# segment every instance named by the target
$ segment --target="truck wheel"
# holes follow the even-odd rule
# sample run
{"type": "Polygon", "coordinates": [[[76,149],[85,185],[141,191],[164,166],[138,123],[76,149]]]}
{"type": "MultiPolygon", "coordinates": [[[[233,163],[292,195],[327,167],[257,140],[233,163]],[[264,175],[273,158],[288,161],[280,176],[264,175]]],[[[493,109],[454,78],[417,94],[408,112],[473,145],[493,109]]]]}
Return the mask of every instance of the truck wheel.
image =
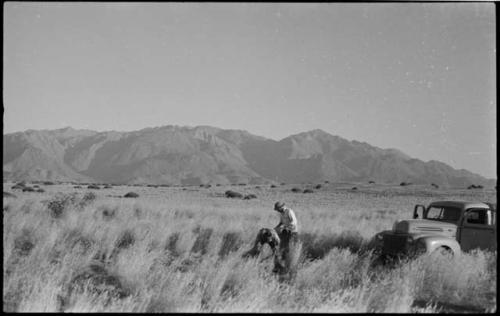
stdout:
{"type": "Polygon", "coordinates": [[[435,255],[441,256],[446,258],[447,259],[451,259],[454,255],[453,251],[449,248],[445,247],[440,247],[435,250],[434,250],[432,254],[435,255]]]}

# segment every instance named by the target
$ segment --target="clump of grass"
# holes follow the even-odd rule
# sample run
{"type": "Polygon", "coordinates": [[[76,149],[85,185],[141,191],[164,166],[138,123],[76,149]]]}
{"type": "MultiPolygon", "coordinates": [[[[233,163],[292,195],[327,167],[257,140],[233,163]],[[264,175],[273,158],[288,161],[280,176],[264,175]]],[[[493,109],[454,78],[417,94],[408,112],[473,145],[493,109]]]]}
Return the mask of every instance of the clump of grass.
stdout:
{"type": "Polygon", "coordinates": [[[104,266],[97,264],[90,264],[75,274],[71,280],[67,285],[63,294],[58,297],[59,302],[59,306],[58,310],[61,312],[65,310],[73,304],[74,304],[74,296],[81,295],[85,293],[94,296],[100,297],[105,296],[106,303],[103,305],[108,305],[111,301],[111,299],[122,299],[130,295],[131,291],[125,287],[119,276],[110,273],[104,266]]]}
{"type": "Polygon", "coordinates": [[[121,233],[118,239],[116,240],[115,245],[115,249],[119,249],[119,250],[128,248],[134,244],[135,242],[135,238],[134,233],[130,230],[127,229],[121,233]]]}
{"type": "Polygon", "coordinates": [[[241,246],[243,242],[242,240],[241,233],[232,231],[234,232],[228,232],[224,233],[222,240],[222,241],[218,254],[219,257],[223,258],[225,257],[232,252],[237,251],[241,246]]]}
{"type": "Polygon", "coordinates": [[[202,228],[198,226],[194,229],[193,233],[197,234],[198,235],[191,249],[192,254],[193,253],[199,253],[202,255],[206,254],[208,251],[208,247],[210,240],[211,235],[212,237],[213,229],[211,228],[202,228]]]}
{"type": "Polygon", "coordinates": [[[179,239],[180,235],[179,231],[175,233],[171,234],[168,238],[167,242],[165,246],[165,250],[167,250],[171,255],[176,257],[180,255],[179,254],[176,248],[176,245],[179,239]]]}
{"type": "Polygon", "coordinates": [[[29,231],[25,229],[20,236],[17,237],[14,241],[14,246],[13,250],[16,255],[23,256],[28,256],[31,252],[35,246],[35,241],[30,231],[29,231]]]}
{"type": "Polygon", "coordinates": [[[86,192],[82,198],[80,202],[80,206],[83,207],[93,202],[97,197],[95,193],[91,192],[86,192]]]}

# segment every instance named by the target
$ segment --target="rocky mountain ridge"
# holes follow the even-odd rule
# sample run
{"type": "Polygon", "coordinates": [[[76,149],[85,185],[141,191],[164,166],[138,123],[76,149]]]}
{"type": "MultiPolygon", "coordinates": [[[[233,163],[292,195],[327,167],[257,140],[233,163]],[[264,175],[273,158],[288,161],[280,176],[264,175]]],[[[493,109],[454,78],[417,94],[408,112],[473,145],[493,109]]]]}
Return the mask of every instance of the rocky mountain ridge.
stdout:
{"type": "Polygon", "coordinates": [[[406,182],[425,184],[435,183],[441,186],[462,187],[472,184],[494,186],[496,182],[465,170],[457,170],[441,162],[435,161],[426,162],[412,158],[397,149],[382,149],[363,142],[351,141],[332,135],[321,130],[314,130],[290,136],[278,141],[254,135],[242,130],[227,130],[208,126],[186,127],[168,125],[129,132],[79,130],[68,127],[54,130],[31,130],[3,135],[3,170],[4,180],[47,180],[118,183],[180,184],[185,185],[207,183],[262,183],[279,182],[294,183],[327,181],[374,181],[378,183],[395,183],[406,182]]]}

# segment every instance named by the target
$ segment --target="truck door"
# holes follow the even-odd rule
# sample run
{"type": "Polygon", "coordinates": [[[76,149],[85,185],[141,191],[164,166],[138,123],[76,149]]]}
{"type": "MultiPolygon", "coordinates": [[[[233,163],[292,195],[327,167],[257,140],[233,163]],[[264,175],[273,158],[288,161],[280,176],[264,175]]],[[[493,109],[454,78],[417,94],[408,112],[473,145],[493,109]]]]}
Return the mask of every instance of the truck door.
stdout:
{"type": "Polygon", "coordinates": [[[460,244],[463,251],[467,251],[472,249],[479,248],[484,250],[489,249],[491,250],[496,249],[496,220],[494,212],[488,209],[470,209],[465,212],[463,221],[460,230],[460,244]]]}

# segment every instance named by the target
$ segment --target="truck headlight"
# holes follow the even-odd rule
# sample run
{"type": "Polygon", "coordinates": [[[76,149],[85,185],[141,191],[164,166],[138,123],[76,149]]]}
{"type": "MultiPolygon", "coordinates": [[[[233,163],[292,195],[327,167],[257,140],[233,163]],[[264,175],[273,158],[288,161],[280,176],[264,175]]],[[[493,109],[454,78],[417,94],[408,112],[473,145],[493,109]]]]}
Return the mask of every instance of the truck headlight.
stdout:
{"type": "Polygon", "coordinates": [[[379,241],[383,241],[383,239],[384,239],[382,234],[377,234],[376,236],[376,240],[379,241]]]}
{"type": "Polygon", "coordinates": [[[410,244],[411,244],[415,241],[413,237],[412,236],[408,236],[407,238],[407,242],[410,244]]]}

